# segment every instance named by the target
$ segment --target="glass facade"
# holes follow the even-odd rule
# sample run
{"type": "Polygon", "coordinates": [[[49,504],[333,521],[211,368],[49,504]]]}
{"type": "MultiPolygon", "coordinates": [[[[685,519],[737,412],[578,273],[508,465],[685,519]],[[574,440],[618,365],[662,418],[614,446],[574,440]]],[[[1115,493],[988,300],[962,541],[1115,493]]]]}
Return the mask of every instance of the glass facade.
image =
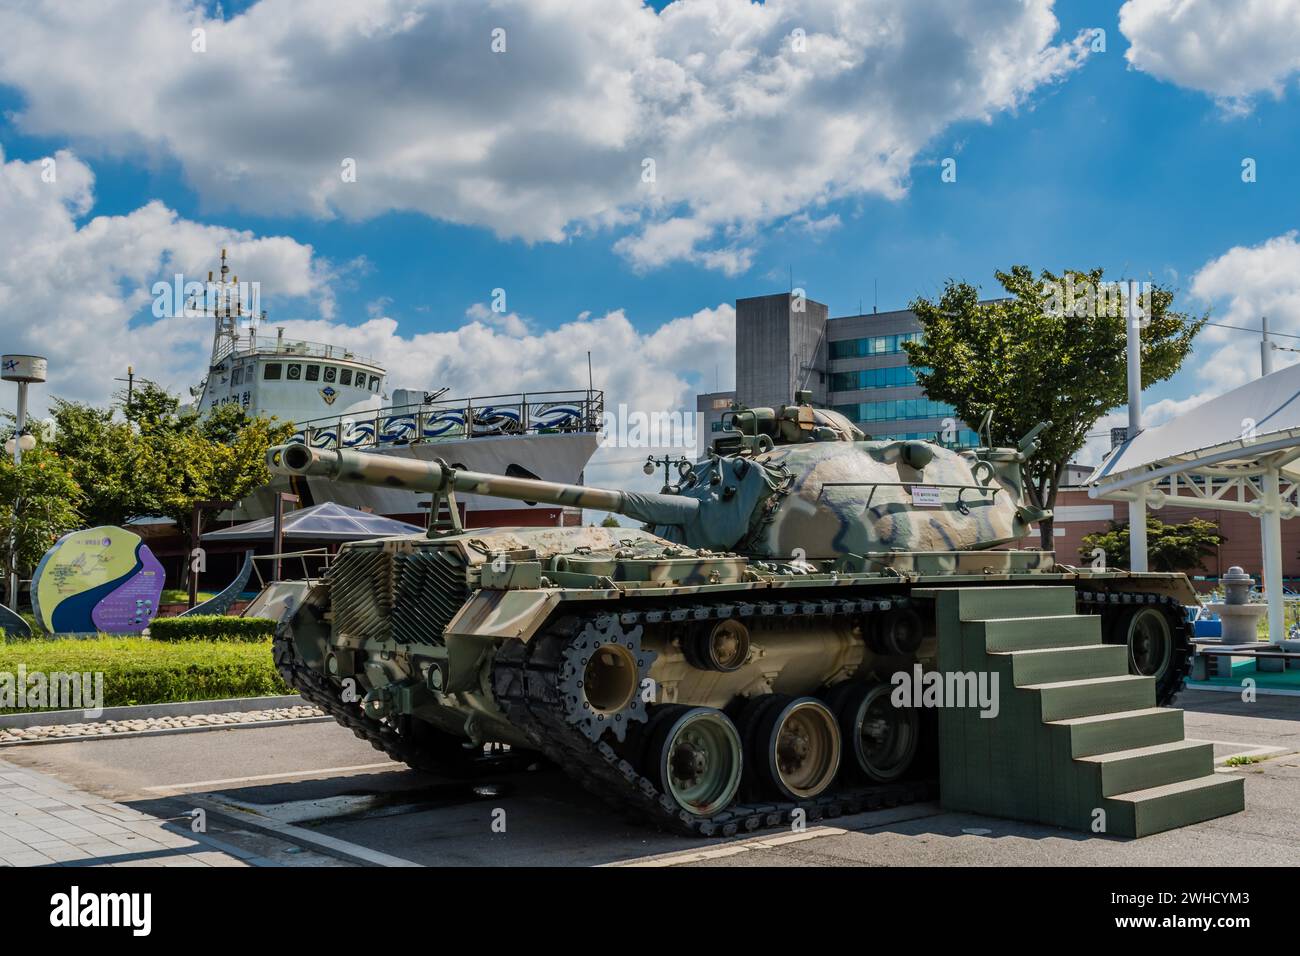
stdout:
{"type": "Polygon", "coordinates": [[[925,398],[913,398],[848,404],[835,406],[834,410],[859,423],[894,420],[955,417],[955,411],[952,406],[925,398]]]}
{"type": "Polygon", "coordinates": [[[903,352],[902,344],[909,341],[920,341],[923,333],[913,332],[833,341],[829,343],[829,357],[833,360],[903,352]]]}
{"type": "Polygon", "coordinates": [[[917,384],[915,370],[909,365],[903,365],[843,372],[831,373],[830,388],[833,392],[861,389],[908,386],[917,384]]]}

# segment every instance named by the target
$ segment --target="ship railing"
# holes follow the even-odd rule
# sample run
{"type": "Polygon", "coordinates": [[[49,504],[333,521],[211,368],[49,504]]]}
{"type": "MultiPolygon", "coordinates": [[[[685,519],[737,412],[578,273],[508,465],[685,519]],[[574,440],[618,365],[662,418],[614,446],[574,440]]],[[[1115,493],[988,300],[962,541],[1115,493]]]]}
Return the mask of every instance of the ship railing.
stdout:
{"type": "Polygon", "coordinates": [[[448,442],[480,437],[599,432],[603,424],[604,394],[599,389],[516,393],[434,401],[300,422],[290,440],[318,448],[358,448],[448,442]]]}
{"type": "Polygon", "coordinates": [[[214,355],[214,363],[229,357],[239,358],[257,355],[273,355],[288,361],[296,359],[321,359],[357,363],[378,369],[382,367],[377,359],[370,356],[359,355],[349,349],[336,345],[292,339],[266,338],[245,335],[237,337],[234,341],[225,340],[214,355]]]}

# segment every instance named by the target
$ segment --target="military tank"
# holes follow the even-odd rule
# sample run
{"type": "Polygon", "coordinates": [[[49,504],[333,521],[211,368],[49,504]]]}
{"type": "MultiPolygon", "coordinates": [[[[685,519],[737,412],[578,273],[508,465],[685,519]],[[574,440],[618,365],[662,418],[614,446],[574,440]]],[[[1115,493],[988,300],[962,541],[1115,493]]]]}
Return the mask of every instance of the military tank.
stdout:
{"type": "Polygon", "coordinates": [[[1105,642],[1127,645],[1131,672],[1154,678],[1159,703],[1168,705],[1186,677],[1190,633],[1180,606],[1195,599],[1185,575],[1082,569],[1059,563],[1052,552],[1012,547],[1048,514],[1026,503],[1021,467],[1036,450],[1041,424],[1014,447],[985,447],[959,452],[926,441],[871,441],[841,414],[812,407],[803,393],[787,407],[733,409],[710,452],[657,494],[569,485],[464,471],[445,464],[292,444],[271,449],[267,462],[276,473],[410,488],[432,494],[432,516],[445,507],[451,524],[418,536],[346,544],[321,582],[278,627],[273,652],[284,680],[375,747],[421,771],[454,775],[542,754],[616,808],[647,823],[692,834],[726,834],[781,824],[800,811],[814,818],[927,798],[934,792],[933,727],[923,710],[891,701],[891,675],[938,666],[934,588],[1016,584],[1074,586],[1079,614],[1101,614],[1105,642]],[[626,515],[645,527],[461,528],[456,492],[551,503],[626,515]]]}

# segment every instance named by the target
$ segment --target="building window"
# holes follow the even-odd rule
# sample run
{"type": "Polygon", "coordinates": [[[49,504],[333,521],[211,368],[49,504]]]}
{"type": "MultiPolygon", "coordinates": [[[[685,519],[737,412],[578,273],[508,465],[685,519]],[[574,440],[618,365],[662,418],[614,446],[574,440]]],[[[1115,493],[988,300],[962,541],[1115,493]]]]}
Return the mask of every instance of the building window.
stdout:
{"type": "Polygon", "coordinates": [[[242,367],[238,367],[233,370],[231,381],[232,386],[238,385],[242,384],[243,369],[242,367]]]}
{"type": "Polygon", "coordinates": [[[350,385],[352,382],[352,370],[345,368],[340,370],[339,381],[340,385],[350,385]]]}
{"type": "Polygon", "coordinates": [[[319,380],[320,376],[320,366],[312,364],[306,366],[305,380],[314,382],[319,380]]]}
{"type": "Polygon", "coordinates": [[[955,416],[955,409],[950,405],[925,398],[918,398],[859,403],[835,406],[834,410],[843,414],[858,423],[925,418],[939,418],[955,416]]]}
{"type": "Polygon", "coordinates": [[[907,386],[917,384],[916,370],[907,365],[902,365],[845,372],[831,373],[831,390],[836,391],[907,386]]]}
{"type": "Polygon", "coordinates": [[[332,383],[336,381],[337,373],[337,367],[326,365],[328,366],[324,366],[324,382],[332,383]]]}
{"type": "Polygon", "coordinates": [[[287,366],[286,373],[287,380],[298,380],[301,378],[302,366],[297,363],[292,363],[287,366]]]}
{"type": "Polygon", "coordinates": [[[920,332],[913,332],[835,341],[830,343],[830,359],[844,359],[902,352],[904,343],[914,341],[922,341],[924,335],[920,332]]]}
{"type": "Polygon", "coordinates": [[[265,365],[264,380],[279,380],[281,377],[282,367],[280,363],[268,363],[265,365]]]}

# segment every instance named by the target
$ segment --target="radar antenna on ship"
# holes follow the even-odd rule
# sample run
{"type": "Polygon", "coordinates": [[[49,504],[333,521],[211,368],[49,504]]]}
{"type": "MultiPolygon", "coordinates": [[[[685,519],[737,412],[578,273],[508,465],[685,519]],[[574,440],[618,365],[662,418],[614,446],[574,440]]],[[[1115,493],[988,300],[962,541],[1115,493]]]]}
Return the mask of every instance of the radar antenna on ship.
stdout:
{"type": "MultiPolygon", "coordinates": [[[[193,295],[187,305],[187,311],[212,317],[214,321],[214,338],[210,366],[214,367],[238,348],[241,331],[239,321],[246,313],[249,317],[248,335],[251,341],[255,341],[258,314],[256,308],[258,297],[255,282],[253,286],[253,301],[251,309],[246,307],[244,292],[237,275],[231,275],[226,248],[222,247],[220,259],[219,279],[210,270],[203,296],[193,295]]],[[[263,310],[259,317],[264,320],[267,314],[263,310]]]]}

